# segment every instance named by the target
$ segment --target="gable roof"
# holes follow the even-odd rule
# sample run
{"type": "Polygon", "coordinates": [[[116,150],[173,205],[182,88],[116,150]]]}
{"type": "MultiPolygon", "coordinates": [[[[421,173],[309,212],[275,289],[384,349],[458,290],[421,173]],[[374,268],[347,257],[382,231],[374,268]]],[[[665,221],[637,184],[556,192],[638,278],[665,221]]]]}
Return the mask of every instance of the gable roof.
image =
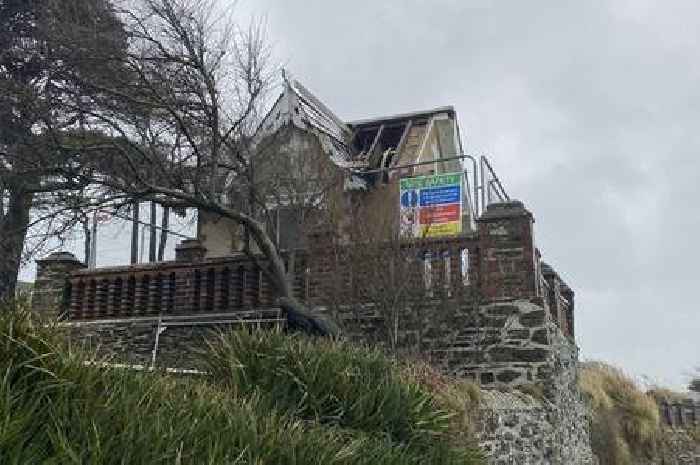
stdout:
{"type": "Polygon", "coordinates": [[[455,119],[455,109],[451,106],[444,106],[426,110],[345,122],[338,117],[319,99],[297,80],[283,72],[284,88],[277,100],[260,125],[256,134],[256,139],[261,140],[275,133],[283,127],[290,125],[314,134],[334,164],[351,172],[347,187],[351,189],[366,188],[368,181],[362,172],[369,169],[378,168],[379,160],[383,160],[382,153],[389,147],[395,151],[399,146],[398,141],[405,139],[412,123],[420,122],[423,124],[438,115],[446,115],[450,118],[455,119]],[[393,145],[376,144],[380,139],[384,128],[385,137],[389,133],[389,128],[393,128],[393,145]],[[404,128],[406,134],[402,134],[404,128]]]}

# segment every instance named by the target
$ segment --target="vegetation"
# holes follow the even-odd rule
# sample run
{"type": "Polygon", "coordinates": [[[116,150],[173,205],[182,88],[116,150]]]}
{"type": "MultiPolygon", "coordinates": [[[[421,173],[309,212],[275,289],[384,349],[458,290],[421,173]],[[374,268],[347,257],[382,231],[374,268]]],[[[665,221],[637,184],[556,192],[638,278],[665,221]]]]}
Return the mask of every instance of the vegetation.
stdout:
{"type": "Polygon", "coordinates": [[[590,399],[593,410],[591,438],[593,450],[600,460],[601,465],[630,465],[642,462],[645,459],[662,454],[666,443],[665,431],[661,427],[656,398],[674,398],[679,394],[663,389],[656,389],[646,393],[639,389],[635,382],[618,369],[600,362],[583,364],[579,383],[582,390],[590,399]]]}
{"type": "Polygon", "coordinates": [[[78,464],[314,464],[481,464],[478,451],[457,440],[461,433],[454,419],[459,416],[443,392],[442,396],[378,353],[333,342],[317,342],[304,338],[265,333],[261,334],[232,333],[212,344],[207,357],[211,377],[181,378],[155,372],[149,373],[85,365],[86,356],[61,343],[46,329],[34,325],[24,312],[0,312],[0,462],[4,464],[45,463],[78,464]]]}

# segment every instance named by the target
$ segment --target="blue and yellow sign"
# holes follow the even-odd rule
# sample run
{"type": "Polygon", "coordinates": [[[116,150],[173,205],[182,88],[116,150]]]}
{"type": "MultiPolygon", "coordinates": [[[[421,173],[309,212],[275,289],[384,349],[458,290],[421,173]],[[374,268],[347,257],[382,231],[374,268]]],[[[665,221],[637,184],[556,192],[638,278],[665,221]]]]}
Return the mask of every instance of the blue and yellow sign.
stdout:
{"type": "Polygon", "coordinates": [[[461,233],[462,227],[462,172],[400,179],[400,227],[401,235],[405,237],[436,237],[454,235],[461,233]]]}

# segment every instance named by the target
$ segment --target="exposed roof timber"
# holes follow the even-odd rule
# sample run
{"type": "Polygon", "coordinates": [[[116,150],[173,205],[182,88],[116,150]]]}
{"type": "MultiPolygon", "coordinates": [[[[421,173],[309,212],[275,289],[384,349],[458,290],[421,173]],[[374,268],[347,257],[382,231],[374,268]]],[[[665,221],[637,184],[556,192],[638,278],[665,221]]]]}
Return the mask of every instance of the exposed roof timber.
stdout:
{"type": "Polygon", "coordinates": [[[444,106],[428,110],[406,113],[382,117],[364,119],[347,122],[346,124],[352,126],[365,125],[374,123],[379,124],[383,123],[386,124],[390,122],[409,119],[417,119],[422,117],[427,118],[431,117],[439,113],[447,113],[451,116],[454,116],[455,110],[453,106],[444,106]]]}
{"type": "Polygon", "coordinates": [[[427,146],[428,141],[432,132],[434,125],[435,118],[433,116],[430,120],[423,136],[423,139],[418,152],[418,157],[416,161],[419,162],[423,161],[422,158],[427,146]]]}
{"type": "MultiPolygon", "coordinates": [[[[387,129],[392,129],[404,127],[407,123],[407,120],[398,120],[390,122],[369,122],[371,123],[349,126],[354,129],[356,133],[378,130],[379,127],[383,125],[387,129]]],[[[418,118],[417,121],[427,121],[427,117],[423,119],[418,118]]]]}
{"type": "MultiPolygon", "coordinates": [[[[404,147],[408,138],[409,133],[413,125],[413,120],[409,119],[406,125],[402,135],[397,146],[395,150],[397,154],[401,154],[404,147]]],[[[398,157],[396,157],[396,160],[398,160],[398,157]]]]}
{"type": "Polygon", "coordinates": [[[378,143],[378,142],[382,135],[385,128],[385,126],[381,125],[367,153],[370,157],[372,156],[378,143]]]}

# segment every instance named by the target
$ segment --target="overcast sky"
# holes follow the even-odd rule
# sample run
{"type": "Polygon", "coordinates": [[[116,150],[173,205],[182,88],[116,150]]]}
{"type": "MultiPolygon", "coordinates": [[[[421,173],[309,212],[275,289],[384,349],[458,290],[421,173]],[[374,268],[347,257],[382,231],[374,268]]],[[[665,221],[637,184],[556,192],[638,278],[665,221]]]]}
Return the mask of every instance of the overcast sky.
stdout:
{"type": "MultiPolygon", "coordinates": [[[[700,53],[700,4],[693,1],[610,1],[486,2],[466,0],[395,1],[243,0],[238,7],[241,15],[266,15],[276,56],[300,80],[343,119],[350,120],[450,105],[456,106],[467,152],[488,155],[512,197],[523,200],[536,217],[536,239],[546,261],[553,265],[576,292],[577,337],[583,359],[602,359],[619,365],[636,376],[649,376],[656,382],[681,388],[693,366],[700,366],[700,313],[696,304],[700,287],[700,253],[696,245],[700,222],[700,156],[700,53]]],[[[101,239],[101,266],[126,257],[128,229],[114,229],[101,239]]],[[[33,278],[33,268],[26,269],[23,278],[33,278]]]]}
{"type": "Polygon", "coordinates": [[[456,106],[467,152],[488,155],[512,197],[522,199],[536,217],[536,239],[545,260],[552,264],[576,291],[577,336],[583,358],[608,360],[639,376],[648,375],[658,382],[679,387],[686,383],[686,373],[700,363],[700,315],[697,302],[700,289],[700,253],[697,247],[700,224],[700,128],[700,4],[694,1],[600,1],[495,2],[464,0],[397,1],[247,0],[240,5],[242,12],[265,14],[277,55],[292,73],[342,118],[348,120],[448,105],[456,106]]]}

